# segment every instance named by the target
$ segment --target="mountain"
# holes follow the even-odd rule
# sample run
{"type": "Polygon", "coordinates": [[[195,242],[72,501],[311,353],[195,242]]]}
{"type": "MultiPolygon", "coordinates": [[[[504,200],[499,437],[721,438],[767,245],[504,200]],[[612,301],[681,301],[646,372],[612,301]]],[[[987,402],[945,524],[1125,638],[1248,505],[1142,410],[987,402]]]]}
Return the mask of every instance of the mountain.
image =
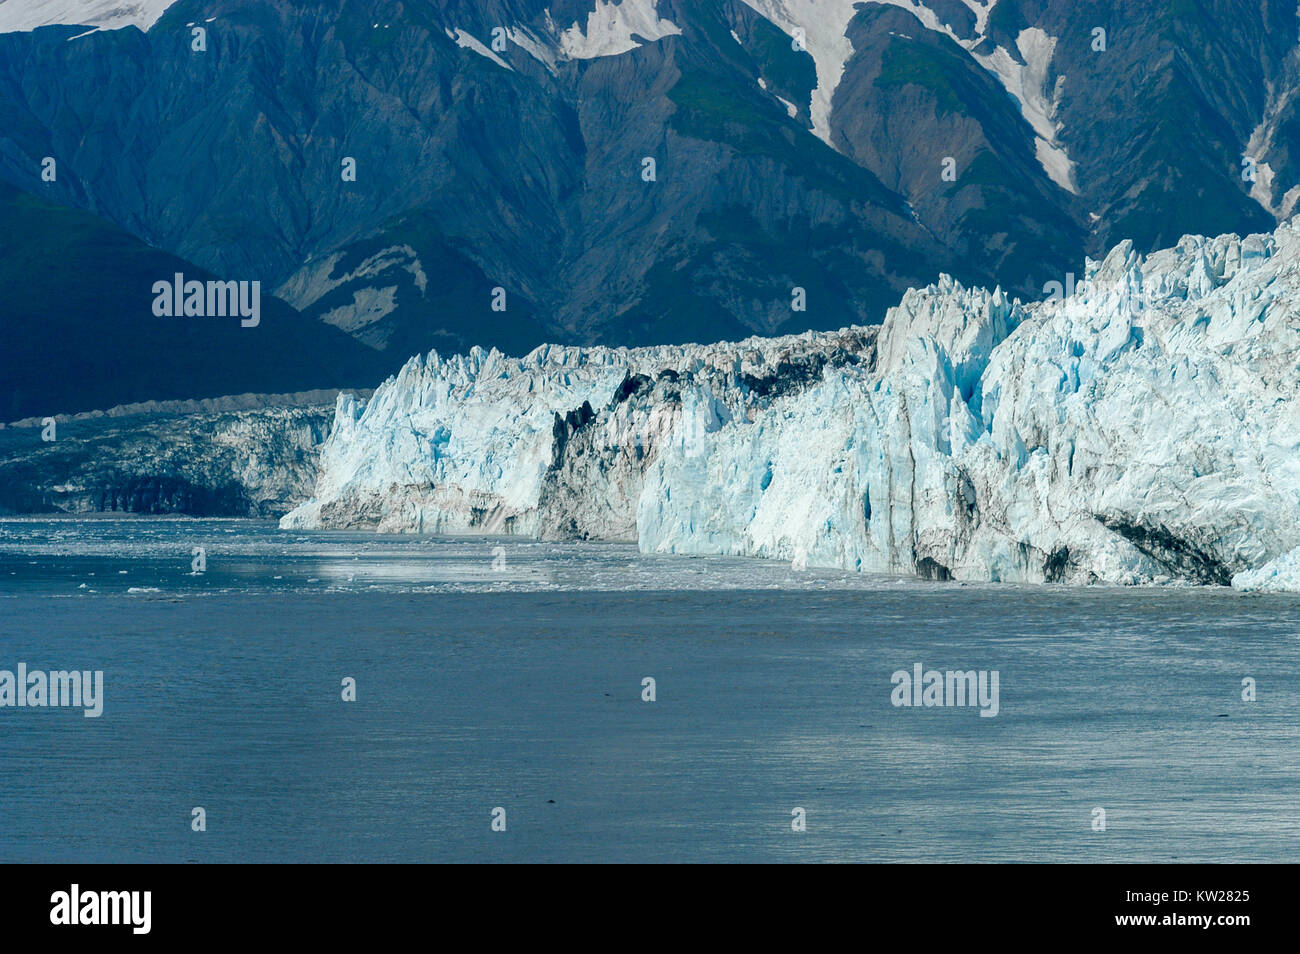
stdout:
{"type": "Polygon", "coordinates": [[[1027,305],[949,279],[906,294],[880,327],[718,345],[629,349],[541,348],[520,360],[476,349],[464,357],[417,356],[366,401],[340,396],[313,498],[282,519],[284,527],[370,527],[389,531],[464,532],[636,540],[644,552],[758,556],[844,569],[987,581],[1284,585],[1300,551],[1300,379],[1294,357],[1300,350],[1300,225],[1299,220],[1270,234],[1185,237],[1176,247],[1143,256],[1127,240],[1088,268],[1074,295],[1027,305]]]}
{"type": "Polygon", "coordinates": [[[109,407],[120,403],[236,393],[264,393],[327,386],[366,387],[389,370],[383,357],[338,330],[311,320],[268,294],[262,298],[259,325],[243,328],[241,318],[157,317],[154,312],[154,283],[181,274],[204,283],[214,276],[177,257],[151,247],[97,216],[49,202],[0,182],[0,315],[0,421],[109,407]]]}
{"type": "MultiPolygon", "coordinates": [[[[1184,233],[1261,232],[1289,216],[1300,194],[1297,159],[1300,18],[1293,3],[1086,0],[385,0],[186,0],[104,4],[3,0],[0,31],[0,179],[44,202],[78,211],[221,280],[257,280],[310,323],[351,338],[388,370],[414,353],[493,347],[518,356],[546,341],[588,346],[707,342],[878,322],[907,289],[933,283],[941,272],[1030,301],[1081,271],[1083,259],[1128,239],[1139,252],[1174,245],[1184,233]]],[[[145,397],[150,380],[121,378],[130,394],[37,394],[37,402],[64,411],[145,397]]],[[[333,334],[303,340],[303,362],[353,361],[333,334]]],[[[350,383],[323,370],[319,379],[232,384],[224,390],[282,391],[350,383]]],[[[0,324],[33,333],[2,304],[25,291],[0,284],[0,324]]],[[[215,394],[205,378],[183,396],[215,394]]],[[[31,252],[59,262],[58,244],[31,252]]]]}
{"type": "Polygon", "coordinates": [[[729,34],[718,9],[698,8],[691,43],[666,19],[655,42],[630,39],[654,5],[647,0],[599,6],[614,17],[563,29],[561,11],[533,3],[259,3],[211,8],[191,1],[173,4],[147,34],[129,29],[77,37],[72,27],[0,36],[0,98],[10,113],[0,172],[25,189],[90,211],[220,276],[261,278],[305,314],[344,329],[371,346],[405,358],[412,350],[485,344],[521,351],[554,336],[585,340],[673,340],[877,317],[907,287],[933,274],[943,251],[874,175],[812,138],[757,81],[758,65],[729,34]],[[499,56],[478,41],[500,22],[517,35],[499,56]],[[59,181],[39,183],[40,157],[60,158],[59,181]],[[191,24],[206,24],[207,50],[191,51],[191,24]],[[805,289],[809,312],[791,310],[795,286],[805,289]],[[345,158],[356,160],[356,183],[341,178],[345,158]],[[59,78],[48,93],[32,88],[40,75],[59,78]],[[643,181],[645,157],[656,160],[654,182],[643,181]],[[497,287],[506,293],[506,311],[492,310],[497,287]]]}

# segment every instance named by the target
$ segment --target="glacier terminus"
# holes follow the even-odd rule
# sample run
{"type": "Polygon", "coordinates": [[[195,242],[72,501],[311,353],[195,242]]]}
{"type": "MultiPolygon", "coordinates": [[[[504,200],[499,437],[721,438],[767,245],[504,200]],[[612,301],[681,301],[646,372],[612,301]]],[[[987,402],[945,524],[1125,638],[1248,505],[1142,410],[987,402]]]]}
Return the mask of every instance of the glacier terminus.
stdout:
{"type": "Polygon", "coordinates": [[[936,285],[907,292],[881,326],[705,346],[609,348],[540,347],[520,360],[477,348],[465,355],[414,357],[366,401],[340,394],[331,433],[323,448],[315,496],[282,518],[284,528],[367,527],[390,532],[516,534],[545,539],[635,540],[644,553],[744,555],[819,566],[955,580],[1135,584],[1181,582],[1267,589],[1300,588],[1300,222],[1292,220],[1272,234],[1183,238],[1176,247],[1142,256],[1127,241],[1087,267],[1075,295],[1029,304],[941,277],[936,285]]]}

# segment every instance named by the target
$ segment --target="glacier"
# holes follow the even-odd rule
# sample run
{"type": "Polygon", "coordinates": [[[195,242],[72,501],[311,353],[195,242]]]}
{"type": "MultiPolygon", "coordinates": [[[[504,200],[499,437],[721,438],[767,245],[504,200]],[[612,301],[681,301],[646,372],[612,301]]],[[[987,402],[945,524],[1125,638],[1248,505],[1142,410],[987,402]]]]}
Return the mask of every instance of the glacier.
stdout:
{"type": "Polygon", "coordinates": [[[1242,589],[1300,589],[1300,218],[1267,235],[1184,236],[1176,247],[1141,256],[1127,241],[1086,266],[1072,295],[1029,304],[943,277],[929,287],[909,290],[880,326],[722,344],[634,349],[543,347],[520,359],[475,349],[466,355],[415,357],[365,401],[341,394],[321,456],[314,497],[282,518],[284,528],[363,527],[392,532],[519,534],[528,537],[636,541],[644,553],[753,555],[803,565],[970,581],[1236,585],[1242,589]]]}
{"type": "Polygon", "coordinates": [[[272,395],[246,394],[213,399],[153,401],[55,418],[56,440],[42,440],[45,419],[35,418],[0,425],[0,514],[87,514],[107,512],[231,517],[278,518],[309,498],[314,489],[319,451],[331,428],[337,390],[272,395]]]}

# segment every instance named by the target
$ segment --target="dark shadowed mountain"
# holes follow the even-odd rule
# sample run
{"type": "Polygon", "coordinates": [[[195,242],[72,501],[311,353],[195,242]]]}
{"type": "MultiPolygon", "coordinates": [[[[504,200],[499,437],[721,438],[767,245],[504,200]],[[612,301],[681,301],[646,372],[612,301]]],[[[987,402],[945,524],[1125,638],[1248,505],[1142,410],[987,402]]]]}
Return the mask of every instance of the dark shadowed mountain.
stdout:
{"type": "Polygon", "coordinates": [[[211,275],[87,213],[55,205],[0,182],[0,287],[5,288],[0,326],[0,421],[149,400],[243,393],[268,393],[281,384],[307,389],[315,381],[333,382],[333,386],[363,387],[390,372],[386,359],[338,330],[316,322],[266,294],[261,299],[258,327],[242,328],[240,317],[160,318],[153,314],[152,284],[181,272],[189,280],[207,281],[211,275]]]}

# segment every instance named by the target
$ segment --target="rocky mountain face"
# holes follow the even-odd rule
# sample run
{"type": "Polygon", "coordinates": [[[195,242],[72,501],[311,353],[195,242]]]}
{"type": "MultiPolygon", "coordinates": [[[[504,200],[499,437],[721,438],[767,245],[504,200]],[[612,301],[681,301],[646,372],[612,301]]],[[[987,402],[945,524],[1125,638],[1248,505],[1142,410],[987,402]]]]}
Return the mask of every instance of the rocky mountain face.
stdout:
{"type": "Polygon", "coordinates": [[[1283,587],[1300,561],[1300,409],[1300,225],[1287,224],[1270,234],[1183,238],[1176,247],[1145,256],[1128,240],[1088,267],[1074,295],[1022,306],[999,291],[967,288],[949,278],[907,294],[879,327],[710,346],[636,349],[541,348],[521,360],[477,349],[466,356],[416,358],[365,402],[341,395],[313,499],[284,517],[282,527],[361,527],[637,540],[646,552],[750,555],[815,565],[963,580],[1137,583],[1167,581],[1283,587]]]}
{"type": "MultiPolygon", "coordinates": [[[[873,175],[812,137],[756,81],[761,68],[731,36],[719,6],[705,3],[679,12],[641,0],[587,10],[583,4],[412,2],[239,3],[218,8],[181,0],[145,34],[133,29],[90,33],[71,27],[0,36],[0,95],[10,116],[0,148],[0,175],[45,198],[84,208],[220,277],[259,278],[301,312],[390,355],[491,344],[521,353],[546,339],[636,341],[731,337],[786,324],[836,326],[876,313],[940,265],[943,249],[873,175]],[[40,158],[59,157],[58,181],[42,183],[40,158]],[[486,46],[495,28],[513,35],[499,55],[486,46]],[[208,30],[205,52],[191,50],[192,22],[208,30]],[[805,289],[808,312],[794,310],[793,288],[805,289]]],[[[778,30],[767,24],[763,40],[776,45],[778,30]]]]}
{"type": "Polygon", "coordinates": [[[79,410],[132,400],[372,384],[415,352],[461,353],[476,345],[521,355],[541,343],[636,345],[724,340],[877,322],[906,289],[934,282],[940,271],[1029,300],[1123,239],[1142,252],[1175,244],[1182,234],[1268,230],[1293,210],[1300,188],[1295,152],[1300,23],[1294,3],[1073,0],[187,0],[121,3],[8,0],[0,4],[0,172],[13,229],[0,229],[0,271],[0,315],[17,387],[0,417],[79,410]],[[145,361],[131,361],[160,320],[149,311],[151,282],[183,270],[215,279],[262,281],[285,336],[248,330],[200,343],[163,337],[145,361]],[[29,357],[50,346],[38,329],[73,313],[85,320],[62,331],[57,373],[21,376],[29,357]],[[59,217],[75,210],[106,237],[78,245],[59,217]],[[95,357],[124,363],[111,380],[93,368],[95,357]]]}
{"type": "Polygon", "coordinates": [[[1126,3],[1053,0],[936,0],[922,4],[893,0],[839,5],[853,51],[835,90],[830,118],[831,142],[909,198],[924,223],[1011,290],[1033,292],[1043,284],[1043,262],[1076,270],[1083,253],[1097,256],[1126,238],[1143,252],[1174,245],[1182,235],[1271,228],[1291,211],[1283,195],[1297,184],[1288,160],[1292,130],[1286,120],[1296,88],[1297,10],[1289,3],[1126,3]],[[957,176],[947,184],[936,174],[944,157],[953,157],[957,176]]]}

